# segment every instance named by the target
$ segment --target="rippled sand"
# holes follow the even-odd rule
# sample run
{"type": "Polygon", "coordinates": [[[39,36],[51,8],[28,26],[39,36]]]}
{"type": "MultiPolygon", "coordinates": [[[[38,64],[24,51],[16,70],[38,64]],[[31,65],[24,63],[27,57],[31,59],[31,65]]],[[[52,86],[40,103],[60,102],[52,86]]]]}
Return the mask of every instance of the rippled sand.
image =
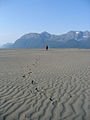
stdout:
{"type": "Polygon", "coordinates": [[[50,49],[49,51],[41,50],[29,50],[25,49],[27,50],[0,50],[0,120],[90,120],[90,50],[70,49],[50,49]]]}

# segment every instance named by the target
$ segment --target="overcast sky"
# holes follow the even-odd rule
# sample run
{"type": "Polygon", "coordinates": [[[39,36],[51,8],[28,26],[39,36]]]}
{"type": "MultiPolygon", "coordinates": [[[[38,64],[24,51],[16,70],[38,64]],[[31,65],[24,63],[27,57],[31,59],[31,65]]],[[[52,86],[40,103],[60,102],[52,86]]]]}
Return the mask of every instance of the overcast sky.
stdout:
{"type": "Polygon", "coordinates": [[[90,0],[0,0],[0,44],[3,44],[9,42],[13,42],[24,34],[32,32],[36,32],[39,33],[45,31],[50,32],[48,33],[60,34],[65,33],[71,30],[80,31],[90,30],[90,0]]]}

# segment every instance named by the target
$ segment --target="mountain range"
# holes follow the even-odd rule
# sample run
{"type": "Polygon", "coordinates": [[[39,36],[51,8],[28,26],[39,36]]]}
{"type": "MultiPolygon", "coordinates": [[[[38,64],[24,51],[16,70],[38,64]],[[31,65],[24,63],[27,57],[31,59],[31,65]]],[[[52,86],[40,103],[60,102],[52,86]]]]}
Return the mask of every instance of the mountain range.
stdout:
{"type": "Polygon", "coordinates": [[[47,32],[43,32],[39,34],[40,33],[32,33],[26,34],[24,35],[13,43],[6,44],[1,47],[4,48],[14,48],[12,49],[16,48],[14,49],[19,48],[34,48],[36,49],[41,48],[45,48],[46,44],[47,46],[48,44],[49,48],[81,48],[90,49],[90,32],[88,31],[70,31],[65,34],[59,35],[51,34],[47,32]]]}

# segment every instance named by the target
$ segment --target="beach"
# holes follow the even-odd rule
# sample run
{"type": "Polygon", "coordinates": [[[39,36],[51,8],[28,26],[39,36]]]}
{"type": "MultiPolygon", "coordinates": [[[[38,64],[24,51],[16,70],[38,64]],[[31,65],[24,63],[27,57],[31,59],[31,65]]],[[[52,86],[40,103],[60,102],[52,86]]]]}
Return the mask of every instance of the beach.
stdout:
{"type": "Polygon", "coordinates": [[[0,120],[90,120],[90,50],[88,49],[50,49],[46,51],[47,50],[41,49],[11,49],[13,50],[7,49],[2,49],[4,50],[0,50],[0,120]]]}

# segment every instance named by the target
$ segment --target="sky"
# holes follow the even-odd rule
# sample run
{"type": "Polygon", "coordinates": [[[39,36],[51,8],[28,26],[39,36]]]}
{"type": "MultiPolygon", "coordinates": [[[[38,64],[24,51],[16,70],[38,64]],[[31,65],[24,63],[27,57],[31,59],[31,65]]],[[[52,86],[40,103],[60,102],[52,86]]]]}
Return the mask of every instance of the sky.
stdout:
{"type": "Polygon", "coordinates": [[[19,38],[23,35],[29,33],[35,32],[36,33],[40,33],[44,31],[46,31],[53,34],[63,34],[67,32],[72,30],[79,31],[83,31],[87,30],[90,31],[90,0],[0,0],[0,45],[4,44],[8,42],[13,42],[19,38]]]}

